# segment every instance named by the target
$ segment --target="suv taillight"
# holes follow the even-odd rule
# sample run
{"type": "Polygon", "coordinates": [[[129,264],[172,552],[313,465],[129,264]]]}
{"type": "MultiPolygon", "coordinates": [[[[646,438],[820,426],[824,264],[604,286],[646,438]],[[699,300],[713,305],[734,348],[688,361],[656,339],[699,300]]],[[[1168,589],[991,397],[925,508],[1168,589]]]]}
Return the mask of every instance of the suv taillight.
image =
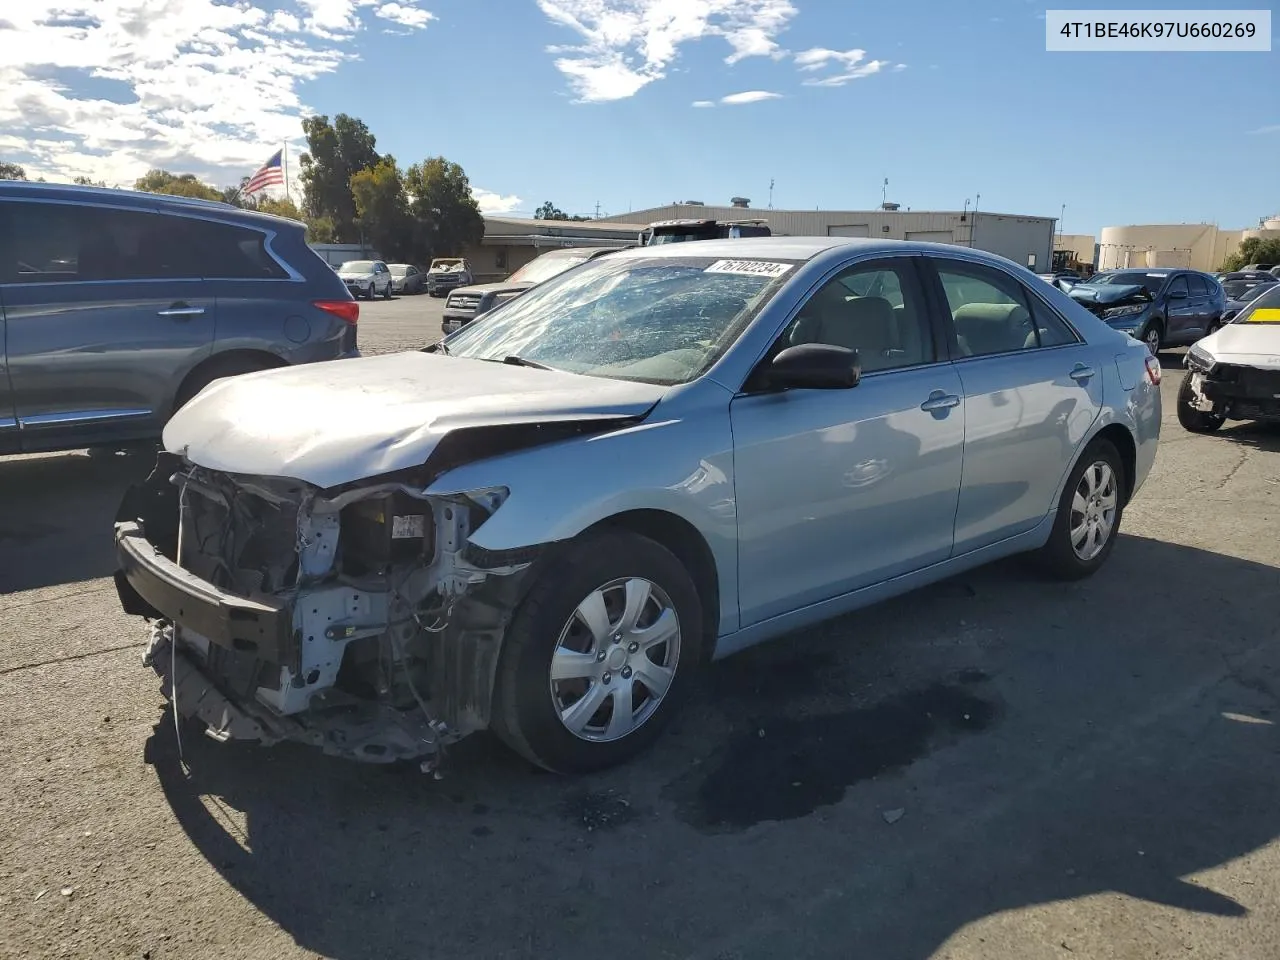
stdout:
{"type": "Polygon", "coordinates": [[[331,314],[338,317],[347,323],[353,325],[357,324],[359,316],[359,305],[353,298],[344,300],[322,300],[312,301],[314,306],[331,314]]]}
{"type": "Polygon", "coordinates": [[[1161,383],[1162,371],[1161,365],[1159,359],[1155,356],[1149,354],[1145,359],[1146,370],[1149,379],[1152,384],[1157,386],[1161,383]]]}

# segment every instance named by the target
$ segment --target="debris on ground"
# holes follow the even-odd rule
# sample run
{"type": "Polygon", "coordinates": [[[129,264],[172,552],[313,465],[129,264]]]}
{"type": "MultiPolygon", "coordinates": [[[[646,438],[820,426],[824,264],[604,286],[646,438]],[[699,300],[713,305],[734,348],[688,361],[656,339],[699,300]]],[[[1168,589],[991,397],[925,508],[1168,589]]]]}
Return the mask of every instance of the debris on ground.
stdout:
{"type": "Polygon", "coordinates": [[[893,824],[900,820],[905,814],[905,808],[896,808],[882,811],[882,816],[886,823],[893,824]]]}

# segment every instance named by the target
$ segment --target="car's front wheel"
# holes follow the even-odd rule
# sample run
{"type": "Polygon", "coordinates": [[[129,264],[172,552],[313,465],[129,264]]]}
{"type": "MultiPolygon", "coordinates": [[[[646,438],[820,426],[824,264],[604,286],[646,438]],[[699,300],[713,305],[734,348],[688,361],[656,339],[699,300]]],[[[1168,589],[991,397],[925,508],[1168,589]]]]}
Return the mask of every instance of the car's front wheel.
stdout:
{"type": "Polygon", "coordinates": [[[1163,327],[1157,322],[1153,322],[1149,326],[1143,336],[1144,342],[1153,356],[1158,355],[1162,344],[1163,334],[1163,327]]]}
{"type": "Polygon", "coordinates": [[[1187,431],[1195,433],[1210,433],[1219,429],[1225,422],[1226,417],[1211,410],[1201,410],[1197,404],[1197,397],[1193,381],[1194,371],[1189,371],[1185,374],[1179,389],[1176,408],[1179,422],[1187,431]]]}
{"type": "Polygon", "coordinates": [[[1078,579],[1091,575],[1101,567],[1114,547],[1124,507],[1125,473],[1124,463],[1116,448],[1109,440],[1098,438],[1089,444],[1071,471],[1061,497],[1053,528],[1048,541],[1038,554],[1041,564],[1051,574],[1063,579],[1078,579]]]}
{"type": "Polygon", "coordinates": [[[495,732],[512,748],[543,768],[562,773],[587,772],[623,762],[652,744],[685,696],[702,654],[702,612],[698,592],[688,571],[670,551],[651,539],[620,529],[589,534],[568,546],[540,576],[519,607],[508,632],[499,667],[493,715],[495,732]]]}

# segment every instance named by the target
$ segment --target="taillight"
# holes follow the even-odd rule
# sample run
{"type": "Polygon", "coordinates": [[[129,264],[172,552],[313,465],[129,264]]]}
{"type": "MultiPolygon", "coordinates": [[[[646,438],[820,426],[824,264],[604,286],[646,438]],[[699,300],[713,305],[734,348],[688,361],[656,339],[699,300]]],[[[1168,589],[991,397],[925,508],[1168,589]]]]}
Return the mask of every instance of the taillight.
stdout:
{"type": "Polygon", "coordinates": [[[338,317],[347,323],[353,325],[357,324],[359,316],[359,305],[353,298],[343,300],[321,300],[313,301],[312,305],[319,309],[338,317]]]}
{"type": "Polygon", "coordinates": [[[1162,371],[1159,359],[1155,356],[1149,354],[1145,359],[1146,370],[1149,379],[1152,384],[1158,386],[1161,382],[1162,371]]]}

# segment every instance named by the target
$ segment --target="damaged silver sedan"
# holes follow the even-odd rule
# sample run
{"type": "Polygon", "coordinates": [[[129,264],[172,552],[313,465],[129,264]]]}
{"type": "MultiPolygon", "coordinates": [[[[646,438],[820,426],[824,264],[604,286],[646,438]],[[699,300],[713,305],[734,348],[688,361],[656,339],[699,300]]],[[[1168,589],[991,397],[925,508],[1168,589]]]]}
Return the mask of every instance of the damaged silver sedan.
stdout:
{"type": "Polygon", "coordinates": [[[1101,567],[1115,543],[1123,508],[1149,472],[1159,428],[1159,368],[1144,348],[1009,262],[974,250],[920,244],[778,237],[631,249],[568,271],[427,350],[218,380],[173,416],[153,475],[128,493],[117,517],[118,589],[125,610],[150,622],[148,655],[178,713],[199,720],[213,738],[304,742],[353,760],[438,762],[450,742],[487,727],[531,761],[554,771],[587,771],[622,761],[651,743],[685,697],[700,663],[1003,556],[1032,551],[1058,576],[1083,577],[1101,567]]]}

